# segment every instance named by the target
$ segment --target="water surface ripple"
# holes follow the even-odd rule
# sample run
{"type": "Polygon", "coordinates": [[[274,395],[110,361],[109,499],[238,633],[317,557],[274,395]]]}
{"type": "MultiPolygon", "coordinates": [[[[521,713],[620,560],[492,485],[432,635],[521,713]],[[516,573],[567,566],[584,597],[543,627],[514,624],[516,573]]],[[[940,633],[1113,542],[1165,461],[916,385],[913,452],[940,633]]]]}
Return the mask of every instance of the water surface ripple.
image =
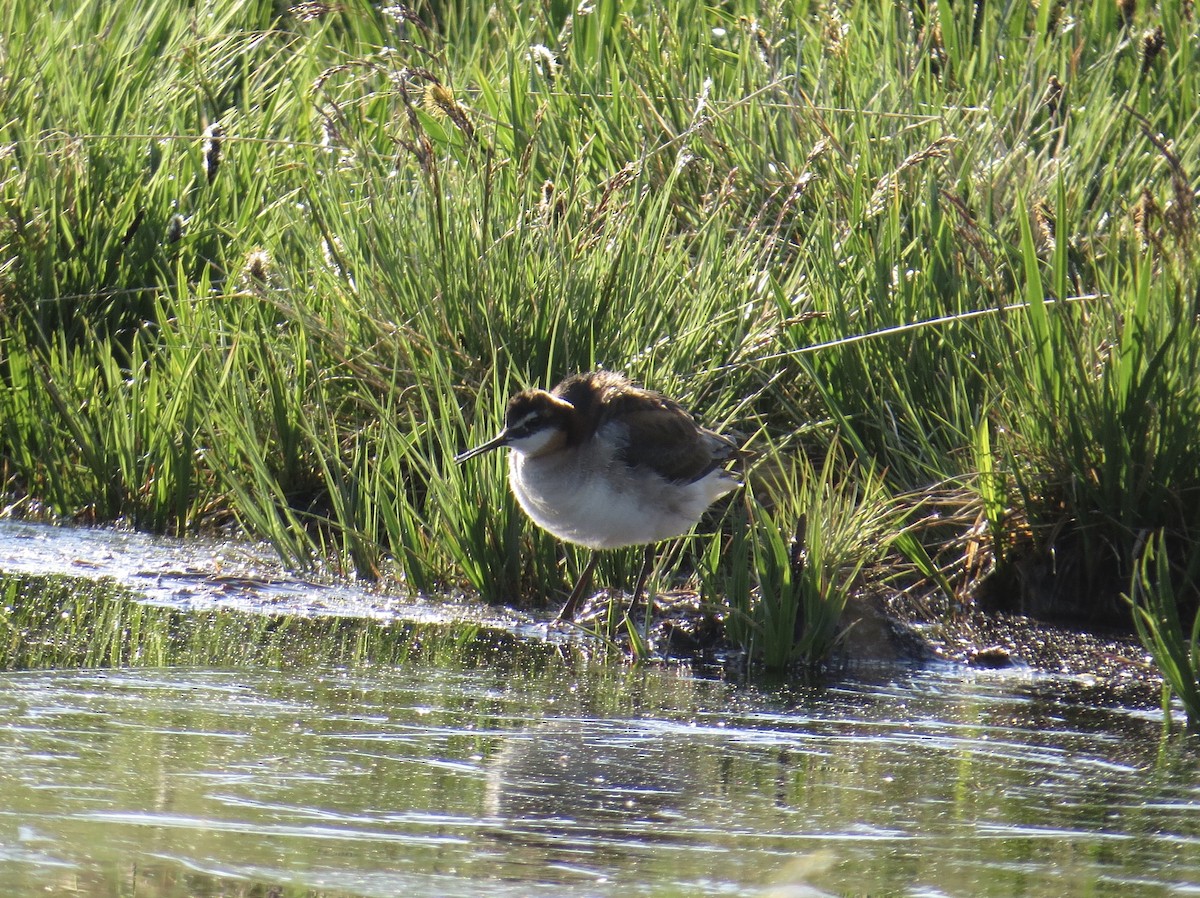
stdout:
{"type": "Polygon", "coordinates": [[[668,671],[584,667],[572,673],[421,668],[364,674],[189,670],[21,673],[0,675],[0,895],[164,896],[771,895],[1119,896],[1200,894],[1200,775],[1190,746],[1160,739],[1161,720],[1155,713],[1088,707],[1062,698],[1061,681],[1025,672],[966,673],[953,667],[919,670],[821,687],[732,685],[668,671]]]}

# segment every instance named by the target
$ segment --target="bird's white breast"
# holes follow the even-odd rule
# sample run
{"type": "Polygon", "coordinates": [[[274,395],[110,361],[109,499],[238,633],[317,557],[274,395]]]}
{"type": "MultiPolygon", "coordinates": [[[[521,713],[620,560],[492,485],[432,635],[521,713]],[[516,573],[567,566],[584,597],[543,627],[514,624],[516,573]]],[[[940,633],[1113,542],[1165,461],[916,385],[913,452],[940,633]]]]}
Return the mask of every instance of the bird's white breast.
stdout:
{"type": "Polygon", "coordinates": [[[737,487],[738,481],[725,471],[715,470],[694,483],[669,482],[648,468],[632,468],[615,457],[615,445],[598,437],[585,447],[533,457],[515,449],[509,453],[509,477],[511,488],[521,507],[538,525],[563,540],[597,549],[647,544],[681,535],[689,530],[713,501],[737,487]]]}

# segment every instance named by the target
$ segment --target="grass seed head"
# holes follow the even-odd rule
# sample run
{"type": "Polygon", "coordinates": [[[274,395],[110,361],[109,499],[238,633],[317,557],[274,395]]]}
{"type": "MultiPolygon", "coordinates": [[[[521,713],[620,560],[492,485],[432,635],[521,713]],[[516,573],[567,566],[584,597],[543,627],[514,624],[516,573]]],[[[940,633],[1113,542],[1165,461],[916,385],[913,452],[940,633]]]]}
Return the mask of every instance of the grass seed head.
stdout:
{"type": "Polygon", "coordinates": [[[1043,98],[1043,103],[1051,118],[1058,119],[1065,91],[1065,85],[1052,73],[1047,80],[1047,86],[1043,98]]]}
{"type": "Polygon", "coordinates": [[[836,7],[830,7],[826,13],[823,29],[823,37],[826,52],[831,56],[838,57],[844,57],[848,55],[848,38],[851,28],[850,23],[846,22],[841,13],[836,7]]]}
{"type": "Polygon", "coordinates": [[[1157,236],[1153,228],[1153,222],[1156,217],[1161,216],[1161,212],[1150,190],[1144,187],[1132,211],[1133,224],[1142,248],[1146,249],[1153,243],[1157,243],[1157,236]]]}
{"type": "Polygon", "coordinates": [[[542,185],[540,198],[538,206],[538,215],[541,221],[548,224],[553,224],[559,222],[566,212],[566,198],[557,190],[553,181],[548,179],[542,185]]]}
{"type": "Polygon", "coordinates": [[[425,34],[429,34],[429,27],[415,11],[404,5],[396,4],[384,7],[379,12],[402,25],[410,24],[416,27],[425,34]]]}
{"type": "Polygon", "coordinates": [[[336,4],[325,3],[318,0],[310,0],[293,5],[288,9],[289,13],[299,20],[305,22],[314,21],[340,9],[336,4]]]}
{"type": "Polygon", "coordinates": [[[1172,178],[1173,198],[1168,204],[1163,217],[1179,243],[1188,243],[1195,229],[1195,209],[1197,201],[1196,194],[1189,181],[1185,178],[1180,170],[1175,170],[1172,178]]]}
{"type": "Polygon", "coordinates": [[[541,74],[546,80],[552,83],[557,76],[560,68],[559,60],[549,48],[542,44],[533,44],[526,53],[526,58],[541,74]]]}
{"type": "Polygon", "coordinates": [[[947,64],[948,56],[945,47],[944,37],[940,21],[934,21],[931,26],[927,26],[920,31],[917,36],[918,44],[923,45],[928,43],[928,56],[931,70],[935,76],[940,76],[947,64]]]}
{"type": "Polygon", "coordinates": [[[1155,61],[1163,50],[1165,46],[1165,37],[1162,25],[1158,24],[1153,29],[1148,29],[1143,33],[1140,46],[1141,50],[1141,75],[1146,75],[1153,66],[1155,61]]]}
{"type": "Polygon", "coordinates": [[[224,136],[224,132],[219,122],[214,122],[205,129],[203,136],[204,140],[202,146],[203,164],[208,184],[212,184],[216,177],[220,167],[222,147],[222,140],[224,136]]]}
{"type": "Polygon", "coordinates": [[[425,109],[432,114],[439,116],[449,116],[457,108],[457,103],[451,90],[441,83],[435,82],[428,82],[425,88],[423,102],[425,109]]]}
{"type": "Polygon", "coordinates": [[[183,215],[177,213],[172,215],[168,222],[167,229],[165,235],[165,241],[169,246],[178,243],[182,238],[186,230],[186,220],[183,215]]]}
{"type": "Polygon", "coordinates": [[[739,21],[745,28],[753,40],[757,57],[761,64],[769,68],[773,67],[773,62],[775,54],[769,38],[766,32],[761,26],[758,21],[750,17],[742,16],[739,21]]]}
{"type": "Polygon", "coordinates": [[[829,140],[825,138],[821,138],[814,145],[806,157],[805,163],[806,167],[811,165],[825,155],[830,150],[830,144],[829,140]]]}
{"type": "Polygon", "coordinates": [[[262,249],[256,249],[247,254],[243,267],[242,274],[244,282],[253,289],[259,290],[269,282],[272,266],[272,261],[269,253],[262,249]]]}
{"type": "Polygon", "coordinates": [[[449,118],[472,142],[476,142],[475,129],[467,115],[466,110],[456,99],[452,90],[442,83],[435,80],[427,80],[422,99],[422,104],[427,111],[438,117],[449,118]]]}
{"type": "Polygon", "coordinates": [[[1043,200],[1039,200],[1033,209],[1036,228],[1036,236],[1039,247],[1047,251],[1051,250],[1055,247],[1056,221],[1055,214],[1049,205],[1043,200]]]}

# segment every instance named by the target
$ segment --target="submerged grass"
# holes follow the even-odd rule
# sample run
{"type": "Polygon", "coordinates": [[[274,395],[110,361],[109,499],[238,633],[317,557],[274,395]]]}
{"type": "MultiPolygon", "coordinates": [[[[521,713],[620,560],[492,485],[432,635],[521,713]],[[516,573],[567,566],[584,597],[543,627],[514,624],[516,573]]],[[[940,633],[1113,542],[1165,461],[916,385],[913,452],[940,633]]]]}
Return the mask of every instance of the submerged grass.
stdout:
{"type": "MultiPolygon", "coordinates": [[[[603,364],[680,398],[710,425],[747,433],[752,449],[782,470],[807,470],[775,500],[780,519],[758,510],[692,552],[757,647],[776,625],[780,657],[819,658],[835,629],[797,650],[787,620],[763,603],[796,589],[784,551],[800,514],[807,514],[805,577],[833,608],[850,576],[827,579],[817,554],[852,572],[877,557],[874,538],[837,547],[824,528],[853,495],[881,508],[932,487],[977,490],[984,511],[973,544],[988,546],[991,578],[1019,609],[1116,616],[1143,532],[1163,530],[1172,546],[1196,542],[1200,465],[1193,433],[1200,397],[1195,179],[1200,163],[1197,20],[1189,4],[1140,4],[1126,17],[1108,3],[979,4],[663,3],[371,5],[364,0],[285,7],[265,0],[131,4],[16,1],[0,10],[0,450],[8,491],[66,519],[114,520],[172,533],[235,524],[273,544],[292,565],[330,564],[348,575],[393,578],[419,590],[466,586],[493,602],[544,602],[574,579],[580,560],[522,520],[495,461],[459,470],[451,455],[492,432],[512,391],[603,364]],[[731,538],[747,542],[728,558],[713,549],[731,538]],[[820,490],[845,491],[820,516],[820,490]]],[[[940,528],[921,539],[898,523],[896,551],[926,571],[928,587],[969,602],[983,565],[945,560],[946,547],[972,541],[940,528]]],[[[615,553],[600,569],[609,584],[632,580],[635,553],[615,553]]],[[[1196,582],[1175,583],[1177,601],[1195,603],[1196,582]]]]}

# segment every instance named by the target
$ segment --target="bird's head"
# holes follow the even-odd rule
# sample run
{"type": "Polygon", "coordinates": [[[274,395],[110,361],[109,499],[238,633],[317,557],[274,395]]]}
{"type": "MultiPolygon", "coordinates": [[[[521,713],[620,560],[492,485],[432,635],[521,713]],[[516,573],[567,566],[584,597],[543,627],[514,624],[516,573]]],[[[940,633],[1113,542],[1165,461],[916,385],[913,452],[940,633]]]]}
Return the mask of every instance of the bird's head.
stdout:
{"type": "Polygon", "coordinates": [[[573,417],[579,413],[572,404],[540,388],[520,392],[511,399],[506,411],[504,428],[496,437],[455,457],[455,461],[459,463],[498,448],[507,447],[528,457],[535,457],[547,454],[563,447],[567,440],[573,417]]]}

